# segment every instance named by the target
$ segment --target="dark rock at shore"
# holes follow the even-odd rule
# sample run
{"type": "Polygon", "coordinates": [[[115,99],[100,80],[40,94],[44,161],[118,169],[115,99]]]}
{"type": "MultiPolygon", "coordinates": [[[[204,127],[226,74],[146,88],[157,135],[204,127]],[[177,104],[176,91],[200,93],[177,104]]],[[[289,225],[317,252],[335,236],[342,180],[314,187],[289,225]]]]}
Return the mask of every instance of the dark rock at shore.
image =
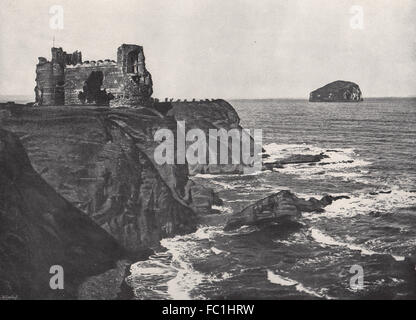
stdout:
{"type": "Polygon", "coordinates": [[[134,295],[130,288],[126,285],[125,279],[128,274],[132,263],[127,260],[119,260],[115,267],[101,274],[90,277],[79,286],[77,294],[77,298],[80,300],[127,300],[133,299],[134,295]]]}
{"type": "Polygon", "coordinates": [[[372,195],[385,194],[391,194],[392,192],[392,190],[380,190],[376,191],[373,191],[368,194],[372,195]]]}
{"type": "Polygon", "coordinates": [[[362,93],[360,87],[355,83],[347,81],[339,80],[328,84],[310,93],[309,101],[312,102],[356,102],[363,101],[362,93]]]}
{"type": "Polygon", "coordinates": [[[84,278],[100,273],[115,266],[116,261],[127,255],[125,251],[106,231],[101,228],[82,212],[62,197],[35,172],[25,151],[17,137],[11,133],[0,129],[0,288],[0,296],[14,296],[19,299],[67,299],[76,297],[77,287],[84,278]],[[64,273],[64,290],[52,290],[49,285],[50,279],[53,275],[49,272],[52,265],[59,265],[63,267],[64,273]]]}
{"type": "Polygon", "coordinates": [[[224,231],[235,229],[244,225],[254,225],[262,223],[275,221],[286,218],[299,217],[302,212],[322,212],[324,207],[328,206],[334,201],[341,199],[348,198],[347,196],[341,196],[335,197],[328,195],[326,195],[319,200],[314,198],[308,200],[298,197],[289,191],[284,190],[256,202],[238,213],[232,215],[227,222],[224,231]]]}
{"type": "Polygon", "coordinates": [[[294,164],[315,163],[319,162],[325,158],[329,157],[323,153],[319,153],[321,154],[314,155],[310,155],[296,154],[284,159],[268,163],[263,163],[263,170],[272,170],[276,168],[282,168],[287,164],[294,164]]]}
{"type": "Polygon", "coordinates": [[[328,156],[323,153],[321,153],[317,155],[303,155],[301,154],[297,155],[293,155],[287,158],[280,161],[281,165],[290,164],[294,164],[311,163],[315,163],[320,161],[326,158],[328,158],[328,156]]]}
{"type": "Polygon", "coordinates": [[[185,188],[186,197],[184,198],[196,212],[200,215],[204,215],[216,213],[220,213],[212,208],[214,206],[222,206],[223,202],[218,195],[218,194],[211,189],[204,186],[191,180],[189,180],[185,188]]]}
{"type": "Polygon", "coordinates": [[[263,172],[264,171],[268,170],[273,171],[273,169],[280,169],[284,167],[280,162],[281,161],[275,161],[273,162],[263,163],[262,168],[263,172]]]}

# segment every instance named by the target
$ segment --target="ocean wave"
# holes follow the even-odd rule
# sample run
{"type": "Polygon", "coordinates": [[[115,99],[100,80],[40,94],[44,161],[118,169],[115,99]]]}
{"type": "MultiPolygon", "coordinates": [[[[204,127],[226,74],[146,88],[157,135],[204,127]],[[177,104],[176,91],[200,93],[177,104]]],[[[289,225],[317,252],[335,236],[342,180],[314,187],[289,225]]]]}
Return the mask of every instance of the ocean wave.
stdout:
{"type": "MultiPolygon", "coordinates": [[[[355,244],[336,240],[332,237],[315,228],[310,228],[309,230],[311,237],[323,247],[328,246],[333,246],[344,247],[349,249],[353,251],[359,251],[363,255],[382,255],[387,253],[377,252],[355,244]]],[[[396,261],[403,261],[406,259],[403,256],[391,255],[396,261]]]]}
{"type": "Polygon", "coordinates": [[[304,286],[304,285],[296,281],[286,277],[284,277],[275,273],[270,270],[267,270],[267,278],[270,283],[281,285],[279,286],[294,287],[298,292],[302,292],[319,298],[323,298],[330,299],[330,297],[323,294],[319,293],[312,289],[304,286]]]}
{"type": "Polygon", "coordinates": [[[229,231],[225,232],[226,231],[221,231],[222,234],[230,236],[235,235],[249,234],[255,232],[259,231],[259,228],[255,226],[251,226],[245,225],[233,231],[229,231]]]}
{"type": "Polygon", "coordinates": [[[152,256],[146,261],[140,261],[132,265],[130,269],[131,274],[125,281],[133,288],[136,298],[141,299],[168,299],[169,295],[166,290],[168,281],[175,278],[177,274],[177,270],[171,266],[171,254],[164,252],[162,253],[157,253],[152,256]]]}
{"type": "Polygon", "coordinates": [[[280,144],[272,143],[264,146],[265,152],[271,156],[263,162],[268,163],[284,159],[296,154],[309,155],[315,155],[323,153],[328,157],[313,165],[309,163],[293,164],[285,164],[284,168],[274,169],[282,173],[301,176],[305,179],[321,179],[327,177],[337,177],[346,180],[351,180],[360,177],[364,174],[360,169],[371,164],[371,162],[360,158],[360,157],[353,148],[338,148],[328,149],[306,144],[280,144]]]}
{"type": "Polygon", "coordinates": [[[224,253],[224,251],[214,247],[211,247],[211,251],[213,251],[216,255],[220,255],[220,254],[224,253]]]}
{"type": "Polygon", "coordinates": [[[399,187],[393,186],[391,193],[383,193],[371,194],[368,192],[358,194],[350,196],[350,199],[341,199],[334,202],[330,205],[326,207],[324,213],[321,214],[326,217],[341,217],[339,216],[350,217],[362,214],[368,214],[372,212],[389,213],[398,208],[411,206],[416,204],[416,194],[405,190],[401,190],[399,187]]]}
{"type": "Polygon", "coordinates": [[[182,236],[178,236],[168,239],[163,239],[160,243],[167,251],[154,254],[147,261],[140,261],[132,265],[130,274],[128,281],[134,289],[136,293],[136,297],[145,299],[151,297],[157,299],[171,299],[178,300],[201,299],[205,297],[192,295],[192,291],[202,283],[210,283],[226,279],[232,275],[225,272],[218,274],[205,274],[194,269],[193,264],[196,261],[201,261],[205,260],[211,256],[228,253],[209,245],[209,241],[218,234],[224,234],[221,227],[209,226],[211,227],[201,227],[194,233],[182,236]]]}
{"type": "Polygon", "coordinates": [[[226,206],[218,206],[214,205],[213,204],[212,209],[220,211],[221,213],[228,214],[232,213],[232,209],[230,207],[226,206]]]}
{"type": "Polygon", "coordinates": [[[231,190],[235,189],[240,186],[237,184],[232,184],[221,181],[218,181],[214,179],[213,179],[210,181],[214,184],[218,185],[224,189],[227,190],[231,190]]]}

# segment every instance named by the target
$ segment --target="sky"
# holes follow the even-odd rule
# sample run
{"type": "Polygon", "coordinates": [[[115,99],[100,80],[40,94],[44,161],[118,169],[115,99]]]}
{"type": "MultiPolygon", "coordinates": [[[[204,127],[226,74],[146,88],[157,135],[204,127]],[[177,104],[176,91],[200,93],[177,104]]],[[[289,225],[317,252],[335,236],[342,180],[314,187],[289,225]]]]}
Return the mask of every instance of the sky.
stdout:
{"type": "Polygon", "coordinates": [[[359,84],[365,97],[416,96],[416,1],[412,0],[116,0],[3,0],[0,15],[0,95],[32,95],[35,84],[35,66],[40,55],[49,58],[54,36],[55,44],[68,52],[82,50],[84,60],[116,59],[117,47],[123,43],[139,44],[144,47],[147,67],[153,77],[155,98],[226,98],[308,98],[309,92],[334,80],[349,80],[359,84]],[[50,27],[50,8],[54,5],[62,5],[64,24],[62,29],[55,30],[50,27]],[[353,6],[361,6],[363,14],[357,28],[357,11],[350,11],[353,6]]]}

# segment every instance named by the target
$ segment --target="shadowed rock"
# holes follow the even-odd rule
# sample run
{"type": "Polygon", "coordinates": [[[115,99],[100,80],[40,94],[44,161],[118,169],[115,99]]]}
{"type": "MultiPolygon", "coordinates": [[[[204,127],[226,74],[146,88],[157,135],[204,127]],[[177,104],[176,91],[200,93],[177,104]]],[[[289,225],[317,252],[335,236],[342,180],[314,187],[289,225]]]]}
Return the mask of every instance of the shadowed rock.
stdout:
{"type": "Polygon", "coordinates": [[[289,191],[285,190],[258,201],[252,205],[249,206],[240,212],[231,216],[227,222],[224,231],[235,229],[244,225],[253,225],[266,222],[270,222],[289,217],[299,217],[302,212],[322,212],[324,207],[339,199],[349,198],[345,196],[334,197],[329,195],[326,195],[320,200],[313,198],[306,200],[298,197],[289,191]]]}
{"type": "Polygon", "coordinates": [[[310,155],[296,154],[281,160],[279,160],[272,162],[267,162],[263,163],[263,170],[272,170],[275,168],[282,168],[287,164],[294,164],[315,163],[319,162],[325,158],[329,157],[323,153],[319,153],[321,154],[314,155],[310,155]]]}
{"type": "Polygon", "coordinates": [[[61,196],[35,172],[20,141],[12,134],[0,128],[0,296],[15,296],[21,299],[51,299],[74,298],[79,284],[85,277],[100,273],[113,267],[117,260],[125,256],[125,252],[113,238],[83,213],[77,209],[61,196]],[[49,283],[51,277],[50,270],[52,265],[59,265],[63,267],[64,273],[64,290],[51,290],[49,283]]]}
{"type": "Polygon", "coordinates": [[[211,208],[214,206],[221,206],[223,203],[222,199],[219,198],[218,194],[214,192],[211,188],[204,187],[204,186],[191,180],[189,180],[185,188],[185,192],[187,195],[186,200],[199,215],[203,215],[210,214],[221,213],[217,210],[211,208]]]}

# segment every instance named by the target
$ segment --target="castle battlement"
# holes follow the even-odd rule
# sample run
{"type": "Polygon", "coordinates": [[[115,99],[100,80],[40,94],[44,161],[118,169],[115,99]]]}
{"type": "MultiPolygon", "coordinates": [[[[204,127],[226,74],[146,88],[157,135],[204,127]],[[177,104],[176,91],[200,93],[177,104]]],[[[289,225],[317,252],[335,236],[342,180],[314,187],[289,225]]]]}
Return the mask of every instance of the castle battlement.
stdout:
{"type": "Polygon", "coordinates": [[[118,65],[116,61],[108,59],[104,60],[92,61],[84,61],[83,63],[79,63],[75,65],[69,65],[65,67],[69,69],[79,68],[92,67],[99,66],[103,66],[103,67],[111,65],[112,66],[116,66],[118,65]]]}
{"type": "Polygon", "coordinates": [[[91,60],[82,61],[82,53],[78,51],[68,54],[61,48],[51,48],[52,58],[50,62],[45,57],[40,57],[36,69],[36,83],[35,92],[37,105],[108,105],[112,106],[137,105],[146,103],[150,98],[153,92],[151,75],[146,68],[143,47],[136,45],[124,44],[117,49],[117,61],[109,59],[95,61],[91,60]]]}

